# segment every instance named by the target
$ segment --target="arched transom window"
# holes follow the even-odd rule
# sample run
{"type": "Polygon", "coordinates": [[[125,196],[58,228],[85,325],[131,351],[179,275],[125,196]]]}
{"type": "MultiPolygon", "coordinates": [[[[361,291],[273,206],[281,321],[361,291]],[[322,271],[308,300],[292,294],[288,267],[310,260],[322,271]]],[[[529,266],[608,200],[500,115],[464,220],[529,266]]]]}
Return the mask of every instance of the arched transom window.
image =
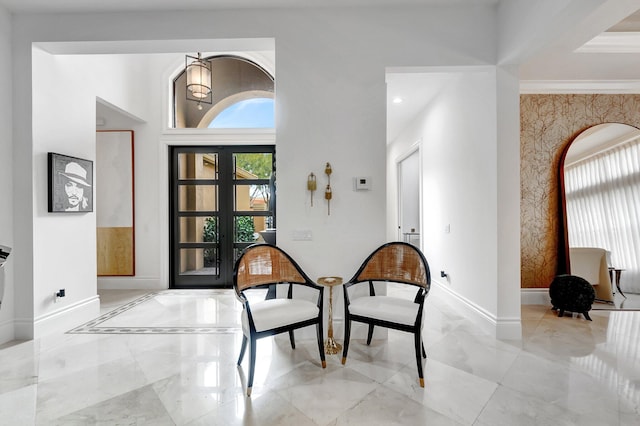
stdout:
{"type": "Polygon", "coordinates": [[[173,81],[174,108],[173,123],[175,128],[274,128],[274,79],[268,72],[255,63],[246,59],[234,56],[214,56],[203,59],[211,64],[212,80],[212,104],[200,103],[186,98],[186,74],[183,70],[173,81]]]}

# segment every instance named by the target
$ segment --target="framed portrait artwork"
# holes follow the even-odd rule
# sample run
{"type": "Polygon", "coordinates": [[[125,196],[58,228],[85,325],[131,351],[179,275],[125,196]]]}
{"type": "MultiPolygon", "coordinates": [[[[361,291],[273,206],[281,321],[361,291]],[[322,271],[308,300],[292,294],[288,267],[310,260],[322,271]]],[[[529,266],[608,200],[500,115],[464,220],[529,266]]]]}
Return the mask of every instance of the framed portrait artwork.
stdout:
{"type": "Polygon", "coordinates": [[[48,153],[48,211],[68,213],[89,212],[93,212],[93,163],[92,161],[55,153],[48,153]]]}

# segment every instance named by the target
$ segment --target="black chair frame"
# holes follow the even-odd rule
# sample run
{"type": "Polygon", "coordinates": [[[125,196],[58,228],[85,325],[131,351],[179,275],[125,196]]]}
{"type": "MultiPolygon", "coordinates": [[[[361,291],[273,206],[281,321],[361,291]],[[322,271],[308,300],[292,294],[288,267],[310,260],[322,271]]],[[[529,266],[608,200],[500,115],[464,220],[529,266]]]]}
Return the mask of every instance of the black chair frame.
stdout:
{"type": "Polygon", "coordinates": [[[420,385],[424,388],[424,378],[423,373],[422,358],[426,359],[427,357],[421,334],[423,322],[422,320],[424,305],[424,301],[430,289],[430,272],[428,263],[422,252],[416,248],[417,255],[419,255],[426,269],[427,283],[426,287],[419,287],[414,298],[414,303],[419,305],[415,323],[413,325],[409,325],[392,322],[351,314],[348,308],[350,304],[348,292],[348,288],[357,284],[368,282],[369,296],[376,296],[375,291],[374,282],[389,282],[416,285],[410,282],[399,280],[380,279],[380,280],[373,279],[361,280],[358,278],[371,259],[381,250],[386,247],[392,245],[405,245],[410,246],[415,249],[415,247],[405,242],[390,242],[382,245],[367,257],[353,277],[344,285],[345,327],[342,364],[345,364],[349,347],[352,321],[368,324],[368,332],[366,344],[370,345],[372,339],[375,325],[391,329],[412,333],[414,334],[415,355],[419,376],[420,385]]]}
{"type": "Polygon", "coordinates": [[[295,343],[294,330],[316,324],[317,338],[322,367],[326,369],[326,364],[323,340],[323,307],[324,287],[318,285],[311,280],[291,257],[281,249],[272,244],[255,244],[246,248],[236,262],[234,267],[233,286],[237,296],[247,313],[248,322],[250,331],[250,338],[243,334],[243,339],[237,365],[240,366],[249,342],[249,352],[250,362],[249,375],[247,383],[247,396],[251,396],[255,367],[257,340],[266,337],[288,332],[292,349],[295,349],[295,343]],[[275,286],[279,284],[288,284],[287,299],[293,299],[293,285],[302,285],[319,291],[317,306],[319,311],[318,317],[272,329],[257,331],[255,325],[249,302],[244,292],[248,290],[259,289],[268,289],[265,300],[276,298],[275,286]],[[238,266],[244,256],[257,246],[274,248],[286,257],[305,280],[301,282],[274,281],[267,283],[252,286],[242,291],[238,291],[238,266]]]}

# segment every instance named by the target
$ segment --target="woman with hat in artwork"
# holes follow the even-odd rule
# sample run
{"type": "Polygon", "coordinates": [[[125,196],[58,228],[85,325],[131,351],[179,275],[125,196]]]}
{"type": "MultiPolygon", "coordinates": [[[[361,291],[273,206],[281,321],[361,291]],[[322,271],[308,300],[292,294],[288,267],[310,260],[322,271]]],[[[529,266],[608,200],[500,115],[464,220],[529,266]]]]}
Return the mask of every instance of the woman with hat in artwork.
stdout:
{"type": "Polygon", "coordinates": [[[87,171],[79,164],[73,161],[66,164],[64,172],[59,172],[65,179],[64,187],[67,198],[67,206],[65,207],[65,211],[85,211],[89,210],[89,202],[88,198],[84,196],[85,189],[91,190],[91,186],[87,181],[87,171]]]}

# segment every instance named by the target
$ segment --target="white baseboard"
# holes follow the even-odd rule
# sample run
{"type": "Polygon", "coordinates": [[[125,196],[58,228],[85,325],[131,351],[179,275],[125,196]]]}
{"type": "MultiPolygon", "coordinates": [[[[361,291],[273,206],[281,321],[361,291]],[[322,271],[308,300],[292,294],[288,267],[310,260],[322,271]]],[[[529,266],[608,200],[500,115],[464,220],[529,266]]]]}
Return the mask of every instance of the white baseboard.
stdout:
{"type": "Polygon", "coordinates": [[[160,278],[152,277],[98,277],[97,282],[97,288],[100,290],[155,290],[159,291],[168,289],[168,284],[161,282],[160,278]]]}
{"type": "Polygon", "coordinates": [[[500,318],[486,311],[486,310],[454,292],[450,288],[433,279],[429,297],[440,298],[458,309],[464,315],[487,333],[495,338],[503,340],[521,340],[522,336],[522,325],[520,316],[511,318],[507,317],[500,318]]]}
{"type": "Polygon", "coordinates": [[[14,338],[17,340],[32,340],[34,335],[34,322],[29,319],[14,319],[14,338]]]}
{"type": "Polygon", "coordinates": [[[15,335],[14,324],[12,320],[7,320],[0,323],[0,345],[15,339],[15,335]]]}
{"type": "Polygon", "coordinates": [[[36,318],[33,324],[33,334],[30,338],[38,338],[55,333],[63,333],[77,326],[96,318],[100,315],[100,307],[99,296],[96,295],[89,298],[61,308],[55,311],[36,318]]]}
{"type": "Polygon", "coordinates": [[[548,288],[525,288],[521,290],[521,303],[524,305],[550,305],[550,301],[549,292],[548,288]]]}
{"type": "Polygon", "coordinates": [[[63,306],[59,309],[55,311],[39,317],[34,320],[22,318],[15,318],[0,324],[0,344],[13,340],[31,340],[55,333],[63,333],[75,327],[91,320],[99,316],[100,312],[99,296],[97,295],[67,306],[63,306]]]}

